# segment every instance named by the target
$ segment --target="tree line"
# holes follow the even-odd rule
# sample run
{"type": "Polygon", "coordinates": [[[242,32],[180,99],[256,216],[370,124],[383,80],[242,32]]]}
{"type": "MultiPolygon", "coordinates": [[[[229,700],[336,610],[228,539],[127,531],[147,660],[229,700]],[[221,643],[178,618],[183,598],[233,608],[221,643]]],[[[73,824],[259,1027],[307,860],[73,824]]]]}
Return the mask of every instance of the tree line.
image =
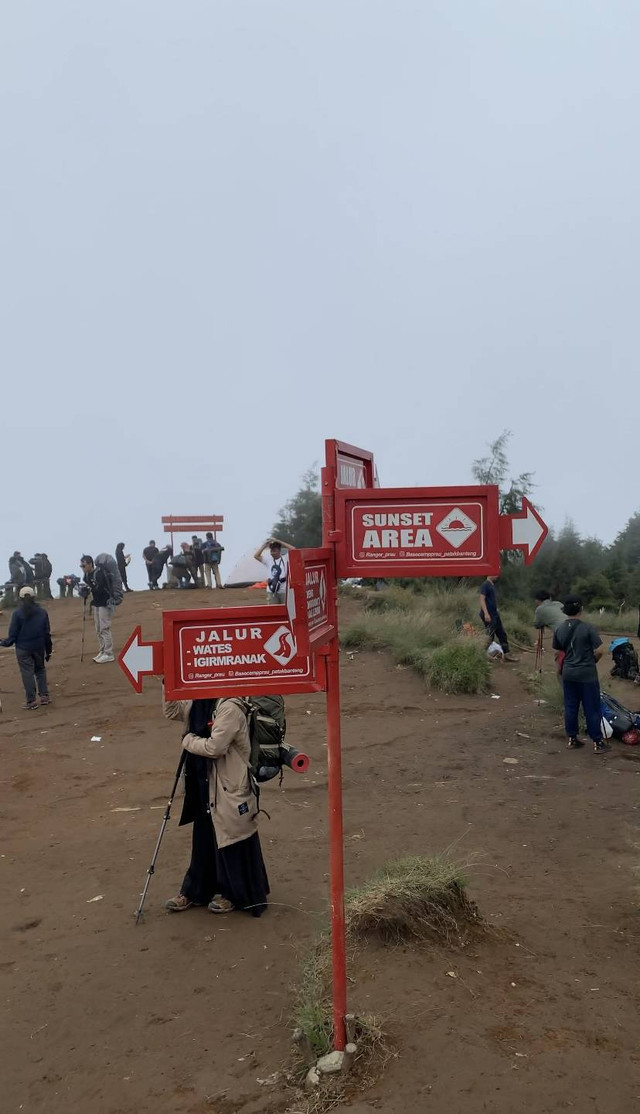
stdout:
{"type": "MultiPolygon", "coordinates": [[[[582,537],[569,519],[558,532],[551,530],[532,566],[525,566],[519,553],[514,551],[503,552],[501,581],[503,595],[530,600],[537,589],[545,588],[557,599],[572,593],[580,595],[587,607],[614,609],[640,605],[640,510],[633,515],[610,545],[605,545],[597,537],[582,537]]],[[[273,528],[273,535],[297,547],[312,547],[322,545],[322,517],[318,470],[314,467],[304,474],[299,490],[283,507],[273,528]]],[[[472,462],[471,471],[475,482],[497,484],[500,492],[500,511],[505,514],[517,512],[525,495],[533,502],[534,472],[526,472],[512,477],[508,457],[509,431],[505,431],[489,445],[487,455],[472,462]]]]}

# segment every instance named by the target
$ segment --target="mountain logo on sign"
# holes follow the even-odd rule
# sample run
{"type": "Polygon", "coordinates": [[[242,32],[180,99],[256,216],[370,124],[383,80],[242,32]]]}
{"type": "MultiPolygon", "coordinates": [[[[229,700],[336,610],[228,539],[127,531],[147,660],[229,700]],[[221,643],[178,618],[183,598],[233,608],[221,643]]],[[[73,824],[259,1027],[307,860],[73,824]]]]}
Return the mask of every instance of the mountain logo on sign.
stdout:
{"type": "Polygon", "coordinates": [[[324,612],[325,608],[326,596],[326,587],[325,574],[323,569],[320,576],[319,593],[319,598],[323,612],[324,612]]]}
{"type": "Polygon", "coordinates": [[[456,507],[447,514],[436,527],[437,530],[454,549],[460,548],[477,529],[476,523],[460,508],[456,507]]]}
{"type": "Polygon", "coordinates": [[[297,648],[295,639],[290,628],[283,625],[278,628],[264,644],[264,648],[279,665],[286,666],[296,654],[297,648]]]}

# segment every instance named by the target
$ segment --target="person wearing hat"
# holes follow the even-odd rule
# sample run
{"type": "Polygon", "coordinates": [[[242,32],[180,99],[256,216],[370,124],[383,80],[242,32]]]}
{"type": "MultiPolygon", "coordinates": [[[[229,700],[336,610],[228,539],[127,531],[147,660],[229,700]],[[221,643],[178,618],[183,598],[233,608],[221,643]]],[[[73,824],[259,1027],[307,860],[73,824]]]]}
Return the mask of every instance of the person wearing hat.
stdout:
{"type": "Polygon", "coordinates": [[[12,616],[8,637],[0,642],[2,646],[8,647],[15,645],[17,659],[25,692],[26,701],[22,708],[32,710],[50,703],[45,665],[53,651],[48,612],[36,602],[34,589],[30,586],[23,586],[19,593],[20,604],[12,616]],[[36,686],[39,702],[36,697],[36,686]]]}
{"type": "Polygon", "coordinates": [[[610,749],[610,744],[603,738],[600,688],[597,665],[604,652],[602,641],[595,627],[581,619],[583,603],[579,597],[573,595],[565,600],[563,609],[566,619],[554,632],[553,645],[563,686],[565,727],[569,749],[577,749],[585,746],[578,733],[580,704],[583,708],[588,733],[593,743],[594,753],[601,754],[610,749]]]}

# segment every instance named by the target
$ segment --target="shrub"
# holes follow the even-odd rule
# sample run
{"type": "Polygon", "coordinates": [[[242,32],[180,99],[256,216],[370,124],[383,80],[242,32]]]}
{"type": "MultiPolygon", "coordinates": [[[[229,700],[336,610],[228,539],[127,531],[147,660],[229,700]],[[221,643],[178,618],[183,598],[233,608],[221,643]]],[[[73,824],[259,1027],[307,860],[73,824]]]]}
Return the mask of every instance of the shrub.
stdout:
{"type": "Polygon", "coordinates": [[[460,638],[433,651],[426,665],[425,674],[432,685],[448,693],[480,693],[488,690],[491,673],[491,669],[484,647],[476,640],[460,638]]]}
{"type": "Polygon", "coordinates": [[[389,863],[362,886],[348,893],[346,899],[346,922],[348,936],[354,940],[377,938],[387,941],[435,939],[449,943],[454,939],[460,940],[469,924],[478,922],[478,911],[465,894],[466,879],[462,870],[444,856],[412,856],[389,863]]]}

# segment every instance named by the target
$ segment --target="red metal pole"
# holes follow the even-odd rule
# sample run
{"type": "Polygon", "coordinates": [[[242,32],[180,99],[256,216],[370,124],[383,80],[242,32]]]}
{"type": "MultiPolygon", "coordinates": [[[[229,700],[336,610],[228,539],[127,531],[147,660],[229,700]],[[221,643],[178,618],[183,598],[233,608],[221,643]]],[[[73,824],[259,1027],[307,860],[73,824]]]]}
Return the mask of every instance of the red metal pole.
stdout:
{"type": "Polygon", "coordinates": [[[328,776],[331,919],[334,1047],[336,1051],[344,1051],[346,1043],[345,1020],[347,1009],[346,945],[344,899],[344,872],[341,747],[340,696],[338,642],[337,637],[332,643],[327,659],[327,718],[328,776]]]}

